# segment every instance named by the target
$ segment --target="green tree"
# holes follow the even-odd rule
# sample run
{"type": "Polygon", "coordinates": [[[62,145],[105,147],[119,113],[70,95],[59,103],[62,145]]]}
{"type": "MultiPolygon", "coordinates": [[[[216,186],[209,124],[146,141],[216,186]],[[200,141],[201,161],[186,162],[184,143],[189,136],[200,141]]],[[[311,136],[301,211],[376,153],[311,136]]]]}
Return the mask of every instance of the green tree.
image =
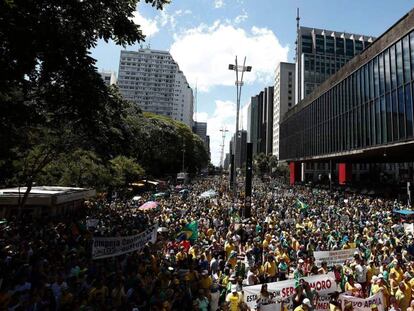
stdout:
{"type": "Polygon", "coordinates": [[[260,153],[254,156],[254,169],[256,173],[257,174],[261,177],[262,177],[266,174],[272,174],[276,169],[278,164],[277,157],[273,155],[267,155],[263,153],[260,153]]]}
{"type": "Polygon", "coordinates": [[[142,178],[145,173],[144,169],[133,159],[123,156],[118,156],[110,161],[112,174],[111,183],[114,188],[121,189],[126,189],[129,183],[133,182],[140,178],[142,178]]]}
{"type": "MultiPolygon", "coordinates": [[[[139,26],[132,21],[133,14],[136,9],[138,0],[87,1],[37,0],[6,0],[0,2],[0,67],[2,71],[0,78],[0,140],[2,144],[0,151],[0,175],[4,184],[18,176],[16,183],[26,185],[28,190],[22,201],[23,205],[32,185],[44,168],[68,149],[87,148],[105,159],[109,159],[122,149],[126,130],[122,127],[125,110],[121,100],[114,90],[107,88],[96,70],[95,64],[96,60],[90,57],[90,49],[97,45],[98,40],[113,41],[123,46],[144,40],[144,36],[139,26]],[[38,135],[39,131],[47,132],[47,135],[38,135]],[[119,146],[113,143],[120,141],[119,146]]],[[[170,0],[144,0],[159,10],[170,0]]]]}

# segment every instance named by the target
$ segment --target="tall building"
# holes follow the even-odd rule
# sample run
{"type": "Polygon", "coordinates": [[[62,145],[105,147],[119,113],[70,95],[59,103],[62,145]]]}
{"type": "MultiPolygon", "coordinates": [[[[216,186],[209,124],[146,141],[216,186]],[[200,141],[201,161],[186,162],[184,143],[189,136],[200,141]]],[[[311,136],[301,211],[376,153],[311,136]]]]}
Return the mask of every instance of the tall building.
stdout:
{"type": "Polygon", "coordinates": [[[235,164],[235,168],[241,168],[246,161],[247,149],[247,131],[243,130],[238,130],[238,135],[234,134],[230,142],[230,152],[234,154],[234,144],[236,140],[237,146],[237,153],[234,158],[235,164]]]}
{"type": "Polygon", "coordinates": [[[264,141],[264,149],[266,154],[272,154],[273,148],[272,150],[273,144],[273,117],[274,111],[273,107],[274,97],[274,87],[273,86],[269,87],[266,87],[263,92],[264,92],[263,101],[263,118],[262,123],[264,127],[264,133],[263,137],[264,141]]]}
{"type": "Polygon", "coordinates": [[[210,153],[210,136],[207,135],[207,122],[200,122],[194,121],[193,130],[193,132],[199,136],[201,138],[205,145],[208,152],[210,153]]]}
{"type": "Polygon", "coordinates": [[[320,29],[305,27],[298,27],[297,31],[296,64],[296,74],[295,105],[308,95],[319,85],[336,72],[351,59],[369,46],[373,42],[374,38],[370,36],[320,29]]]}
{"type": "MultiPolygon", "coordinates": [[[[339,184],[344,184],[356,177],[352,169],[357,164],[366,164],[387,163],[389,171],[393,171],[391,166],[402,169],[393,163],[412,162],[414,138],[414,8],[398,21],[370,45],[319,86],[315,91],[286,113],[280,125],[280,159],[290,162],[291,174],[291,182],[298,181],[301,174],[298,166],[302,163],[331,162],[333,169],[337,167],[339,184]]],[[[413,180],[412,171],[403,173],[413,180]]],[[[402,170],[395,175],[401,180],[402,170]]],[[[376,183],[380,178],[372,178],[376,183]]],[[[405,169],[411,167],[406,164],[405,169]]]]}
{"type": "Polygon", "coordinates": [[[115,84],[116,84],[117,80],[116,77],[115,72],[111,71],[104,71],[104,70],[98,73],[101,75],[101,76],[106,85],[109,86],[115,84]]]}
{"type": "Polygon", "coordinates": [[[283,118],[287,111],[294,105],[295,91],[294,85],[295,77],[295,63],[290,63],[280,62],[275,71],[274,97],[273,104],[273,150],[272,154],[276,156],[279,160],[279,152],[280,122],[283,118]]]}
{"type": "Polygon", "coordinates": [[[253,143],[253,155],[260,153],[272,154],[273,136],[273,99],[274,87],[267,87],[257,95],[252,97],[248,109],[247,125],[248,137],[248,142],[253,143]]]}
{"type": "Polygon", "coordinates": [[[193,124],[193,92],[188,83],[183,73],[168,51],[163,51],[147,49],[141,49],[138,51],[121,51],[119,69],[118,85],[121,93],[125,99],[129,100],[135,103],[144,111],[150,112],[170,117],[176,120],[181,121],[191,128],[193,124]]]}
{"type": "Polygon", "coordinates": [[[206,142],[207,132],[207,123],[205,122],[200,122],[194,121],[193,130],[193,132],[199,136],[204,142],[206,142]]]}

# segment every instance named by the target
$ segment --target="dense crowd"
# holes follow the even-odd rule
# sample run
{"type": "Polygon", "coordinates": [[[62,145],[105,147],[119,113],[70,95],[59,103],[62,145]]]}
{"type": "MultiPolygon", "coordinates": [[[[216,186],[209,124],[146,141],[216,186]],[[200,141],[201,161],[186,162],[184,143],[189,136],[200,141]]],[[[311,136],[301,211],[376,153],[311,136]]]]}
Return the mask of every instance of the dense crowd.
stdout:
{"type": "MultiPolygon", "coordinates": [[[[224,178],[206,178],[193,183],[185,194],[172,191],[170,195],[159,199],[158,208],[142,211],[137,206],[150,199],[150,194],[143,195],[139,202],[115,200],[111,202],[101,199],[89,202],[86,207],[74,215],[57,218],[32,219],[27,217],[12,219],[1,225],[0,240],[0,310],[166,310],[229,310],[233,311],[253,309],[245,302],[244,293],[247,286],[260,285],[261,289],[254,301],[257,310],[270,310],[266,306],[295,311],[317,309],[318,293],[304,279],[308,276],[333,273],[337,290],[329,296],[329,310],[353,310],[352,304],[341,305],[338,294],[344,292],[355,297],[366,298],[381,292],[386,310],[414,310],[414,243],[412,234],[405,232],[401,220],[393,214],[393,210],[403,208],[402,204],[394,201],[353,194],[346,194],[302,187],[290,187],[279,183],[254,181],[252,217],[245,219],[239,216],[244,201],[234,199],[224,178]],[[103,259],[91,259],[91,246],[93,237],[118,237],[135,235],[146,230],[151,224],[159,224],[157,243],[149,243],[139,251],[103,259]],[[315,264],[314,251],[354,249],[353,258],[332,266],[326,262],[315,264]],[[287,280],[294,279],[295,286],[289,300],[282,300],[268,289],[269,283],[287,280]],[[190,223],[197,223],[197,237],[183,234],[183,228],[190,223]],[[218,195],[200,199],[200,193],[213,188],[218,195]]],[[[378,306],[371,304],[372,310],[380,310],[378,306]]]]}

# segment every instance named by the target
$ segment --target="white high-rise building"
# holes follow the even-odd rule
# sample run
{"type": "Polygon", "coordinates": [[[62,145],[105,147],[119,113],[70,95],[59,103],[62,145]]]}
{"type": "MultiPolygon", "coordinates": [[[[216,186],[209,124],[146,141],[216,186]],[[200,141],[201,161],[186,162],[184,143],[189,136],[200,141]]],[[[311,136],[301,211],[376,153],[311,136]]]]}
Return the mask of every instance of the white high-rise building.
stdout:
{"type": "Polygon", "coordinates": [[[111,71],[104,71],[104,70],[100,72],[99,73],[107,86],[109,86],[117,83],[115,72],[111,71]]]}
{"type": "Polygon", "coordinates": [[[274,86],[273,107],[273,150],[272,154],[276,156],[279,160],[280,123],[282,119],[288,110],[294,105],[295,95],[295,63],[290,63],[280,62],[275,71],[275,82],[274,86]]]}
{"type": "Polygon", "coordinates": [[[191,128],[193,124],[193,92],[186,79],[183,73],[168,51],[163,51],[147,49],[141,49],[138,51],[121,51],[119,68],[118,85],[120,91],[124,98],[135,103],[144,111],[167,116],[184,123],[191,128]]]}

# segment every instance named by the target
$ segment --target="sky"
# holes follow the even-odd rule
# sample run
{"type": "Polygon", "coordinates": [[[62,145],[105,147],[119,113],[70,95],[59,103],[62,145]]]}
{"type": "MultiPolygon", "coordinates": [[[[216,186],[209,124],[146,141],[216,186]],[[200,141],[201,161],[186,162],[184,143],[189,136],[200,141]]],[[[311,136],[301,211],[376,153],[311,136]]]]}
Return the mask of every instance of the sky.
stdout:
{"type": "MultiPolygon", "coordinates": [[[[228,153],[229,141],[235,130],[236,112],[236,100],[235,71],[228,71],[228,64],[234,63],[236,55],[240,61],[246,56],[246,65],[252,66],[252,72],[245,73],[241,99],[241,127],[247,128],[247,109],[250,97],[257,94],[266,87],[273,85],[275,67],[281,61],[293,61],[295,48],[296,24],[296,10],[300,9],[300,24],[303,26],[368,35],[376,37],[383,33],[414,6],[411,0],[181,0],[173,0],[161,12],[142,1],[138,4],[133,20],[140,25],[146,37],[146,41],[126,48],[128,50],[138,50],[140,46],[169,51],[183,72],[194,91],[197,84],[197,105],[194,119],[201,122],[207,122],[207,134],[210,135],[211,160],[214,165],[220,165],[222,137],[220,128],[228,129],[225,145],[225,153],[228,153]]],[[[121,47],[112,42],[100,41],[90,54],[97,60],[96,65],[99,71],[104,70],[118,71],[121,47]]]]}

